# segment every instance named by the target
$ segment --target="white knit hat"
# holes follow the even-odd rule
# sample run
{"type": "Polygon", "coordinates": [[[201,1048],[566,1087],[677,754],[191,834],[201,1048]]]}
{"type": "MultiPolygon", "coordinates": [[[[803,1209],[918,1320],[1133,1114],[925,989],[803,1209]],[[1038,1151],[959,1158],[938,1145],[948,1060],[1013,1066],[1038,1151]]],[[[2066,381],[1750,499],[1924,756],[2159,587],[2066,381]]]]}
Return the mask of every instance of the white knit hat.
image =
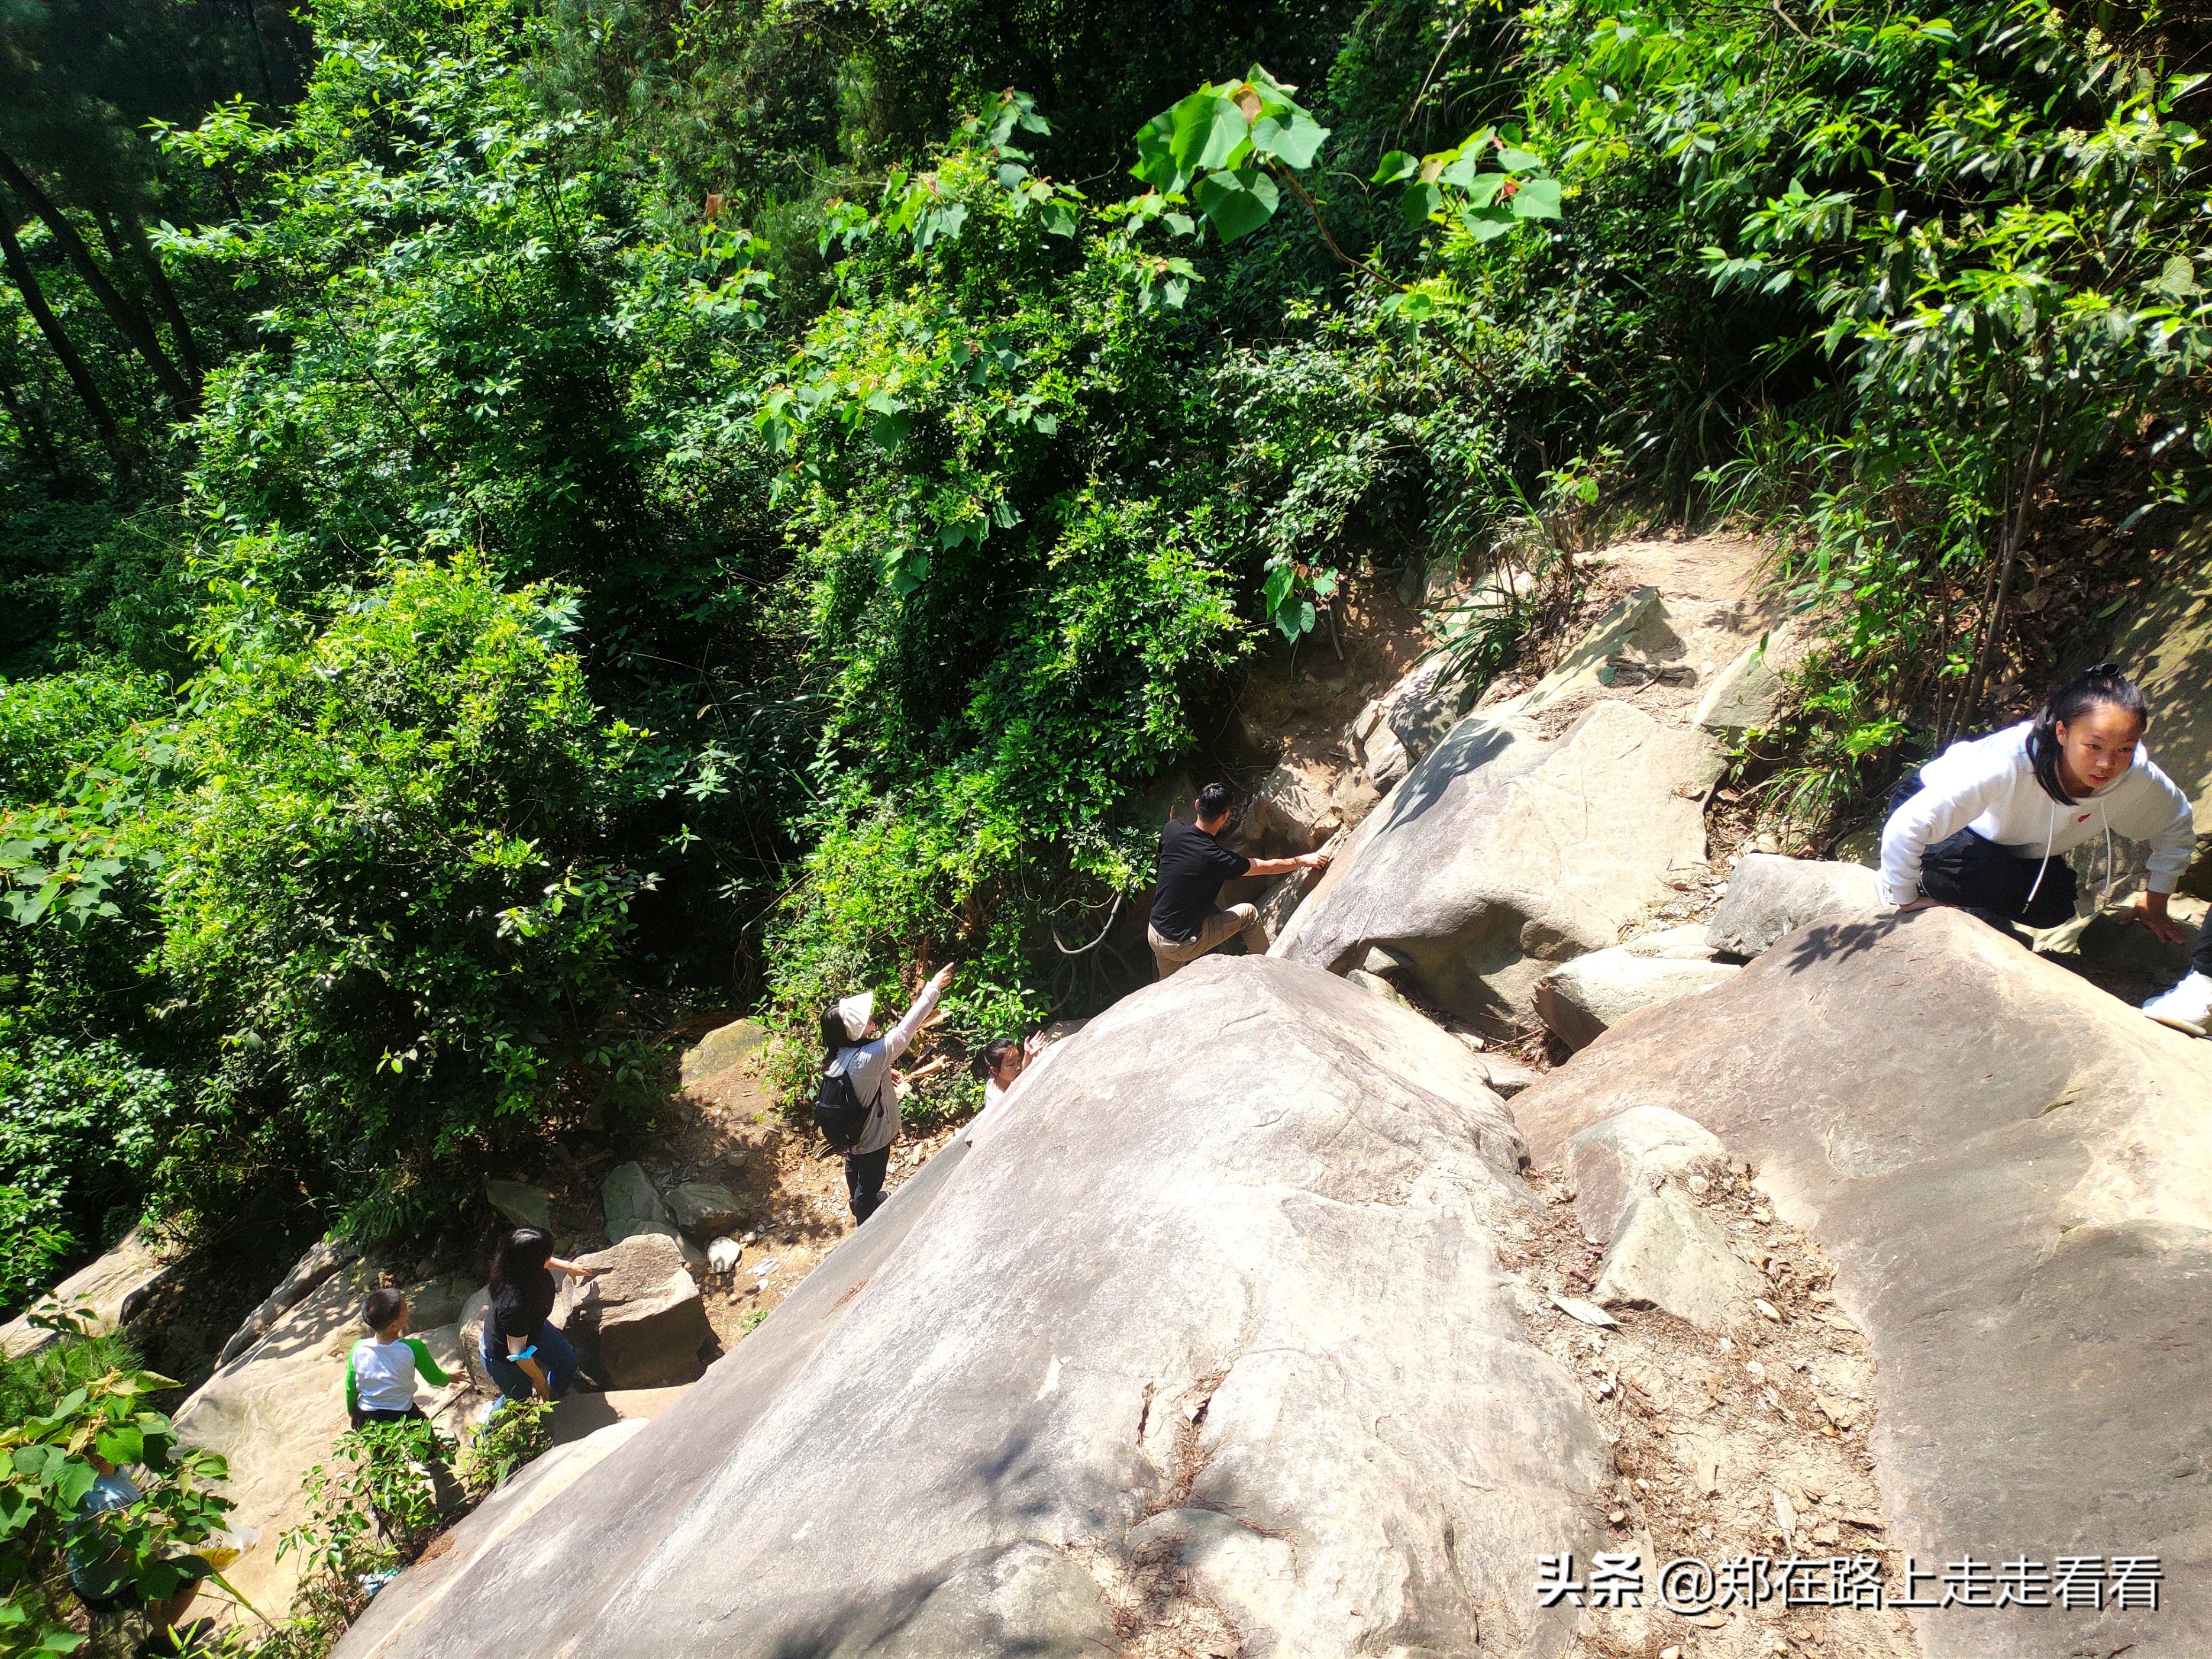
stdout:
{"type": "Polygon", "coordinates": [[[836,1009],[849,1039],[856,1042],[864,1036],[873,1014],[874,994],[871,990],[841,1000],[836,1005],[836,1009]]]}

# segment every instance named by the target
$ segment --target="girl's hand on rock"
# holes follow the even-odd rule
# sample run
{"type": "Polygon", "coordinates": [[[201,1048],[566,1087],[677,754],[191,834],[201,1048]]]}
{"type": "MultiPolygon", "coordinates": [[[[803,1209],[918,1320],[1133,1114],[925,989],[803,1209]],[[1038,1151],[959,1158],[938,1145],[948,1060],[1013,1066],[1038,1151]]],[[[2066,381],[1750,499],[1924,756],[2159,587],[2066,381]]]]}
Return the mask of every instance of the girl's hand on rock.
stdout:
{"type": "Polygon", "coordinates": [[[2137,894],[2126,920],[2144,926],[2160,943],[2170,945],[2185,944],[2189,936],[2186,930],[2166,913],[2162,903],[2153,910],[2144,895],[2137,894]]]}
{"type": "Polygon", "coordinates": [[[1935,907],[1937,902],[1923,894],[1908,903],[1898,907],[1898,914],[1905,914],[1935,907]]]}

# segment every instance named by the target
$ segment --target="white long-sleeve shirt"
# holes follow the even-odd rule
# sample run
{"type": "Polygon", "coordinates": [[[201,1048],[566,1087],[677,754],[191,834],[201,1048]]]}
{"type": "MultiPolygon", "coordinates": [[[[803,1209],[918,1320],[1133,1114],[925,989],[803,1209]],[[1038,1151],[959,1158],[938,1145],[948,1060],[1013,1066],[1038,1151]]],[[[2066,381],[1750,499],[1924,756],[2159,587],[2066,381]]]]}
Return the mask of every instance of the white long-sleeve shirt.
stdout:
{"type": "Polygon", "coordinates": [[[933,978],[915,1003],[889,1032],[872,1041],[842,1050],[828,1069],[830,1074],[851,1077],[858,1099],[870,1103],[870,1115],[860,1138],[851,1149],[854,1154],[872,1153],[892,1145],[900,1136],[902,1123],[889,1073],[892,1066],[905,1052],[939,1001],[939,989],[933,978]]]}
{"type": "Polygon", "coordinates": [[[1917,897],[1925,849],[1966,828],[2021,858],[2054,858],[2108,832],[2149,844],[2148,885],[2153,892],[2172,893],[2191,860],[2196,845],[2191,805],[2184,793],[2139,745],[2131,769],[2102,789],[2069,806],[2051,798],[2037,781],[2026,747],[2030,724],[2026,721],[1984,738],[1954,744],[1921,769],[1922,789],[1893,811],[1883,830],[1881,884],[1886,902],[1901,906],[1917,897]]]}

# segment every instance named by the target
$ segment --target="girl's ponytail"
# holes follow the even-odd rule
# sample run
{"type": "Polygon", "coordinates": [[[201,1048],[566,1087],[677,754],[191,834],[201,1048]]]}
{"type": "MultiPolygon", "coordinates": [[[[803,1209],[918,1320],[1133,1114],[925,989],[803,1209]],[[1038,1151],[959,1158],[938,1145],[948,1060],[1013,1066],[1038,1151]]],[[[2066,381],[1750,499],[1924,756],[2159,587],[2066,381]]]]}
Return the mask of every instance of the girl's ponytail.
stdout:
{"type": "Polygon", "coordinates": [[[2117,662],[2096,663],[2048,696],[2033,717],[2027,743],[2027,754],[2039,784],[2051,799],[2065,805],[2076,804],[2062,786],[2059,773],[2060,750],[2056,728],[2060,723],[2070,724],[2094,708],[2109,706],[2133,714],[2148,727],[2148,706],[2139,689],[2123,674],[2117,662]]]}

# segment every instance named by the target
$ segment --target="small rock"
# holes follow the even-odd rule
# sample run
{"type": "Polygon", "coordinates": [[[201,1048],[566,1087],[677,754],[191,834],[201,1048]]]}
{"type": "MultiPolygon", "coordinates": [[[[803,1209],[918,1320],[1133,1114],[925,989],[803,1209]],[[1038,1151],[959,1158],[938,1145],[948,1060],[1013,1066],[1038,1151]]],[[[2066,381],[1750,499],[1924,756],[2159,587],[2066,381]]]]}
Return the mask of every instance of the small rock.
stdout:
{"type": "Polygon", "coordinates": [[[618,1243],[635,1232],[650,1230],[650,1223],[674,1231],[655,1188],[639,1164],[633,1161],[615,1167],[602,1182],[605,1230],[611,1240],[618,1243]]]}
{"type": "Polygon", "coordinates": [[[1678,1646],[1671,1646],[1662,1649],[1658,1659],[1682,1659],[1682,1650],[1678,1646]]]}
{"type": "Polygon", "coordinates": [[[1632,1107],[1583,1130],[1568,1144],[1566,1170],[1574,1192],[1577,1216],[1587,1240],[1598,1244],[1608,1243],[1631,1201],[1670,1178],[1717,1167],[1724,1155],[1721,1141],[1693,1120],[1662,1107],[1632,1107]]]}
{"type": "Polygon", "coordinates": [[[741,1258],[742,1247],[735,1238],[722,1237],[712,1240],[706,1249],[709,1266],[714,1273],[724,1274],[734,1271],[741,1258]]]}
{"type": "Polygon", "coordinates": [[[1753,1305],[1759,1316],[1774,1323],[1782,1323],[1781,1315],[1772,1304],[1763,1298],[1753,1297],[1753,1305]]]}
{"type": "Polygon", "coordinates": [[[1709,1457],[1697,1459],[1694,1476],[1697,1487],[1708,1497],[1718,1492],[1717,1460],[1709,1457]]]}
{"type": "Polygon", "coordinates": [[[1834,1547],[1840,1544],[1842,1535],[1838,1527],[1833,1520],[1824,1520],[1811,1531],[1810,1537],[1814,1543],[1824,1546],[1834,1547]]]}
{"type": "Polygon", "coordinates": [[[700,1182],[683,1183],[670,1189],[662,1198],[667,1216],[682,1232],[697,1237],[725,1233],[739,1221],[742,1210],[737,1199],[720,1183],[700,1182]]]}
{"type": "Polygon", "coordinates": [[[1547,973],[1534,983],[1535,1010],[1547,1028],[1574,1049],[1584,1048],[1628,1014],[1724,984],[1741,970],[1736,966],[1707,961],[1683,961],[1637,955],[1621,946],[1583,955],[1547,973]]]}
{"type": "Polygon", "coordinates": [[[494,1178],[484,1182],[485,1198],[497,1212],[513,1226],[533,1225],[551,1231],[550,1194],[543,1189],[520,1182],[494,1178]]]}
{"type": "Polygon", "coordinates": [[[1876,872],[1857,864],[1794,859],[1757,852],[1744,857],[1731,877],[1725,897],[1709,926],[1708,935],[1713,948],[1735,956],[1756,957],[1788,934],[1824,918],[1873,915],[1882,905],[1876,872]]]}
{"type": "Polygon", "coordinates": [[[1838,1430],[1847,1430],[1851,1426],[1856,1414],[1850,1407],[1822,1394],[1815,1393],[1814,1396],[1816,1406],[1838,1430]]]}
{"type": "Polygon", "coordinates": [[[1771,1491],[1771,1504],[1778,1524],[1785,1540],[1792,1535],[1796,1529],[1798,1517],[1796,1509],[1788,1495],[1778,1488],[1771,1491]]]}
{"type": "Polygon", "coordinates": [[[1636,1199],[1620,1222],[1601,1264],[1590,1298],[1601,1306],[1656,1306],[1705,1330],[1717,1329],[1759,1281],[1754,1273],[1729,1250],[1723,1234],[1680,1189],[1669,1186],[1636,1199]]]}

